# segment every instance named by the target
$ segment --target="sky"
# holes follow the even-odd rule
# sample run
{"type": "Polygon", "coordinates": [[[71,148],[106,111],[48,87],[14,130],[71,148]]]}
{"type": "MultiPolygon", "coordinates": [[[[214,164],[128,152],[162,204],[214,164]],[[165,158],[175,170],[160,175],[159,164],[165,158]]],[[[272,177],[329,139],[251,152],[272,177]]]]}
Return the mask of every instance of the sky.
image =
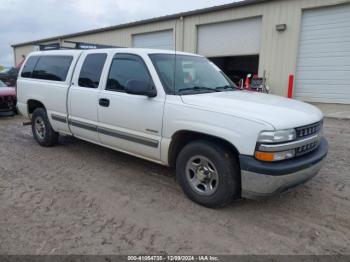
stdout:
{"type": "Polygon", "coordinates": [[[11,46],[12,44],[72,33],[130,22],[155,17],[186,11],[229,3],[237,1],[238,0],[0,0],[0,65],[5,66],[13,66],[14,60],[11,46]]]}

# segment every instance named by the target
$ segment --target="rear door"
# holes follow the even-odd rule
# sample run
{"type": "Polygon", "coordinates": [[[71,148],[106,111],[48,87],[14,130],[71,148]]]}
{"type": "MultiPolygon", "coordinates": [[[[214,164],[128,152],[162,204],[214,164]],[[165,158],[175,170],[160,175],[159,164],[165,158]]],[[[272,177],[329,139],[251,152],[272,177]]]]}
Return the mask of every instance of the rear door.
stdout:
{"type": "Polygon", "coordinates": [[[128,81],[134,80],[146,81],[154,85],[153,76],[157,77],[156,73],[152,65],[150,60],[146,55],[143,57],[137,54],[123,53],[117,53],[113,56],[107,78],[105,89],[101,91],[99,99],[100,103],[98,110],[100,139],[103,144],[121,151],[138,155],[147,158],[156,160],[160,160],[160,148],[162,128],[162,120],[165,97],[165,93],[158,85],[160,83],[158,78],[157,90],[157,96],[153,98],[137,95],[127,94],[125,91],[125,86],[128,81]]]}
{"type": "Polygon", "coordinates": [[[102,84],[101,79],[108,55],[107,51],[90,51],[82,54],[81,59],[79,60],[69,93],[68,105],[69,109],[69,120],[71,132],[76,136],[94,142],[100,142],[99,139],[97,130],[98,124],[98,98],[99,88],[104,85],[102,84]]]}

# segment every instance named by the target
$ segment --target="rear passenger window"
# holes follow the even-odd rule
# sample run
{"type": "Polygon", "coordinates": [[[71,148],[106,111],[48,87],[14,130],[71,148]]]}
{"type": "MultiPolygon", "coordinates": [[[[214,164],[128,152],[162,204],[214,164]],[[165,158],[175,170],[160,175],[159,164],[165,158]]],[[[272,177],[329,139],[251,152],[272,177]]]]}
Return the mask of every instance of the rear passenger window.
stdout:
{"type": "Polygon", "coordinates": [[[152,81],[147,68],[144,62],[140,57],[136,55],[126,54],[117,54],[114,58],[112,62],[108,78],[106,89],[112,91],[125,92],[125,87],[128,81],[133,80],[137,80],[146,82],[150,83],[152,81]]]}
{"type": "Polygon", "coordinates": [[[41,56],[35,67],[34,72],[33,70],[32,78],[48,80],[57,81],[65,81],[72,61],[74,57],[68,56],[41,56]]]}
{"type": "Polygon", "coordinates": [[[38,56],[33,56],[29,57],[24,66],[22,70],[21,77],[27,78],[31,78],[32,76],[33,71],[36,64],[39,58],[38,56]]]}
{"type": "Polygon", "coordinates": [[[107,54],[90,54],[86,56],[86,57],[81,70],[78,82],[79,86],[83,87],[92,88],[98,88],[102,72],[107,56],[107,54]]]}

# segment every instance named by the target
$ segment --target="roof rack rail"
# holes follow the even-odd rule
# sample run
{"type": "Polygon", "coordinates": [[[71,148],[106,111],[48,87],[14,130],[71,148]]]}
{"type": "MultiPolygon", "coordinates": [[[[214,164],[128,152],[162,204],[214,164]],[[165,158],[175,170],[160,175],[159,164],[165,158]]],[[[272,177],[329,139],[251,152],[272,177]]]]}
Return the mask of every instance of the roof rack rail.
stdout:
{"type": "Polygon", "coordinates": [[[118,48],[123,48],[125,47],[117,46],[107,45],[91,43],[81,42],[71,41],[65,40],[64,43],[73,44],[75,45],[73,46],[64,46],[57,42],[58,43],[54,43],[43,45],[39,45],[39,50],[41,51],[60,50],[75,49],[80,50],[99,49],[118,48]]]}

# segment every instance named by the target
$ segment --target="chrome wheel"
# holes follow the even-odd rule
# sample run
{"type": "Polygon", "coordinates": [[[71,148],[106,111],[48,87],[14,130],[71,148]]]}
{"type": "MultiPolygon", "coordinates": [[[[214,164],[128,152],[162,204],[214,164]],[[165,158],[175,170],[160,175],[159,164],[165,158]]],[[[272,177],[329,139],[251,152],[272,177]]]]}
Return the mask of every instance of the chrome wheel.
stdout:
{"type": "Polygon", "coordinates": [[[36,116],[34,123],[34,127],[36,134],[40,139],[44,139],[46,134],[46,130],[45,123],[42,117],[38,116],[37,118],[36,116]]]}
{"type": "Polygon", "coordinates": [[[214,194],[218,187],[219,183],[219,179],[216,167],[209,159],[203,156],[194,156],[187,162],[186,167],[186,177],[192,189],[197,193],[201,195],[209,196],[214,194]]]}

